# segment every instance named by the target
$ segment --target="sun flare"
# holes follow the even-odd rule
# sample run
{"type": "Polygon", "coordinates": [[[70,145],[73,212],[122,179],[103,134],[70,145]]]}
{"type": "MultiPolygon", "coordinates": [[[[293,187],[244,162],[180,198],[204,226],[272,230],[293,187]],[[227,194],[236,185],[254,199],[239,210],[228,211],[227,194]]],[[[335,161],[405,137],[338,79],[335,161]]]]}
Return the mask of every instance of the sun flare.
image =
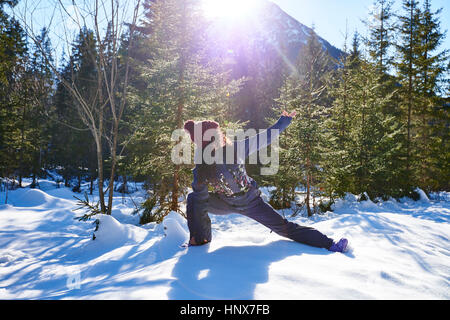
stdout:
{"type": "Polygon", "coordinates": [[[206,16],[210,18],[236,18],[248,16],[256,7],[258,4],[259,0],[203,0],[203,9],[206,16]]]}

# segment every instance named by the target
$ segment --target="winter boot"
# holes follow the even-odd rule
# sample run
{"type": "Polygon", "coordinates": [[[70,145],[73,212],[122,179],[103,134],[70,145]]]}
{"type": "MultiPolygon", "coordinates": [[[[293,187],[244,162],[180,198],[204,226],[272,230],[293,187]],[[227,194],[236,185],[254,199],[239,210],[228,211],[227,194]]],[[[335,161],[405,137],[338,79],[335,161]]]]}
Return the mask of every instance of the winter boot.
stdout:
{"type": "Polygon", "coordinates": [[[338,241],[340,242],[333,242],[332,246],[327,250],[334,252],[339,252],[344,253],[348,251],[348,240],[344,238],[343,238],[338,241]]]}

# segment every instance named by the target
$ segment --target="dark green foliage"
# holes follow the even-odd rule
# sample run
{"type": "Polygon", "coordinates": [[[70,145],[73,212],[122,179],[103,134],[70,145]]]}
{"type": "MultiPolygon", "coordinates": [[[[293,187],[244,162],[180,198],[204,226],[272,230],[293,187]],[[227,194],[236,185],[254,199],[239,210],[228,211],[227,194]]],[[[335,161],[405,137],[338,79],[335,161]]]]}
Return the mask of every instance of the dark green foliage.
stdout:
{"type": "Polygon", "coordinates": [[[357,194],[365,192],[374,197],[384,194],[394,195],[399,187],[402,165],[402,128],[394,117],[384,111],[394,104],[393,97],[394,92],[388,83],[382,81],[383,74],[379,72],[377,66],[360,59],[358,69],[343,69],[342,74],[343,78],[340,86],[331,92],[336,97],[332,111],[332,115],[328,120],[329,133],[328,144],[328,157],[327,168],[332,171],[327,177],[330,196],[336,193],[340,197],[346,192],[357,194]]]}
{"type": "Polygon", "coordinates": [[[404,114],[403,121],[407,129],[406,140],[406,173],[411,186],[419,186],[427,191],[436,190],[444,186],[438,182],[442,176],[448,179],[447,165],[436,165],[448,158],[448,112],[444,108],[445,101],[442,97],[448,96],[448,89],[441,82],[448,68],[448,50],[439,51],[439,47],[445,34],[440,30],[439,17],[441,10],[432,13],[430,1],[426,0],[422,8],[418,1],[403,0],[403,13],[399,17],[399,28],[400,40],[397,46],[398,60],[395,65],[398,72],[398,80],[401,85],[401,90],[399,91],[400,107],[404,114]]]}
{"type": "Polygon", "coordinates": [[[149,196],[146,201],[141,204],[142,213],[141,214],[139,223],[142,224],[146,224],[152,222],[154,222],[161,223],[167,213],[166,212],[163,207],[157,207],[157,198],[154,196],[149,196]]]}
{"type": "Polygon", "coordinates": [[[332,205],[334,204],[334,200],[326,200],[319,202],[319,203],[318,207],[321,213],[325,213],[330,211],[334,211],[332,209],[332,205]]]}
{"type": "Polygon", "coordinates": [[[231,81],[229,74],[220,61],[206,61],[206,37],[207,25],[196,8],[197,3],[193,1],[170,0],[157,2],[149,7],[142,29],[141,40],[134,63],[139,64],[135,71],[138,79],[133,84],[131,101],[133,114],[129,119],[135,135],[128,148],[129,160],[129,167],[134,175],[146,177],[152,195],[145,203],[145,216],[152,216],[151,211],[155,205],[162,212],[155,215],[166,214],[171,210],[178,211],[178,198],[185,194],[191,180],[191,166],[174,164],[171,160],[171,150],[175,143],[171,140],[172,132],[177,129],[182,129],[184,121],[191,119],[214,119],[226,127],[230,105],[230,98],[238,91],[239,81],[231,81]]]}
{"type": "Polygon", "coordinates": [[[388,72],[391,66],[393,59],[390,49],[393,45],[394,41],[395,26],[393,21],[394,15],[392,11],[393,0],[375,0],[372,7],[372,11],[366,23],[369,31],[369,36],[366,42],[371,59],[376,65],[380,72],[388,72]]]}
{"type": "Polygon", "coordinates": [[[26,154],[24,149],[30,146],[25,137],[29,116],[28,112],[30,103],[28,94],[31,88],[31,83],[29,75],[27,71],[28,50],[23,29],[17,21],[6,14],[0,6],[0,176],[6,177],[11,177],[20,174],[19,170],[24,168],[26,160],[29,160],[30,155],[26,154]]]}
{"type": "MultiPolygon", "coordinates": [[[[317,36],[313,33],[305,46],[301,49],[295,71],[289,75],[280,91],[279,103],[289,110],[295,110],[297,115],[289,130],[291,134],[286,136],[286,152],[281,153],[287,166],[278,174],[297,178],[289,184],[284,184],[281,188],[288,188],[289,198],[284,197],[283,202],[293,199],[295,187],[301,184],[305,186],[305,203],[308,216],[312,215],[311,206],[315,198],[319,196],[319,185],[323,179],[323,172],[320,167],[323,155],[324,132],[323,122],[329,102],[325,77],[332,68],[331,59],[318,40],[317,36]]],[[[277,192],[272,195],[277,196],[277,192]]]]}
{"type": "Polygon", "coordinates": [[[20,1],[18,0],[0,0],[0,10],[4,7],[2,6],[8,5],[12,7],[13,7],[20,1]]]}
{"type": "MultiPolygon", "coordinates": [[[[79,198],[75,196],[73,197],[78,200],[77,203],[78,208],[74,209],[74,211],[81,210],[87,210],[87,213],[86,213],[79,217],[75,218],[79,220],[80,221],[86,221],[90,219],[94,216],[102,213],[99,207],[99,202],[95,203],[91,203],[87,192],[85,192],[84,195],[84,199],[79,198]]],[[[97,221],[96,219],[97,226],[96,231],[98,227],[98,225],[97,221]]]]}
{"type": "MultiPolygon", "coordinates": [[[[5,13],[6,8],[18,4],[16,0],[0,1],[0,177],[16,178],[19,182],[25,177],[34,178],[31,187],[39,187],[39,179],[50,169],[62,174],[65,185],[83,193],[82,181],[90,181],[92,194],[95,179],[100,176],[99,162],[104,165],[102,176],[128,176],[130,180],[145,181],[148,197],[136,210],[141,214],[141,223],[160,222],[170,210],[179,211],[192,180],[192,165],[174,164],[171,159],[173,129],[181,129],[184,121],[209,119],[218,121],[222,128],[245,126],[260,129],[275,122],[282,110],[297,111],[297,117],[279,140],[280,166],[276,176],[259,176],[260,165],[247,166],[248,171],[261,185],[272,186],[270,204],[277,209],[290,208],[296,214],[304,209],[309,215],[330,210],[335,199],[349,192],[373,199],[407,196],[418,199],[417,186],[428,192],[450,188],[449,93],[449,51],[440,49],[445,35],[440,26],[442,10],[431,11],[431,1],[403,0],[403,8],[396,16],[391,12],[392,0],[375,0],[365,39],[355,32],[350,46],[338,60],[332,60],[313,30],[306,45],[301,46],[296,63],[292,63],[294,54],[284,33],[274,35],[280,45],[276,48],[261,33],[240,35],[237,48],[224,59],[211,51],[221,52],[230,43],[209,37],[210,22],[203,18],[195,0],[144,0],[145,16],[137,26],[138,34],[125,33],[120,44],[119,56],[114,60],[111,47],[112,27],[108,25],[101,47],[93,31],[83,28],[75,39],[69,57],[59,65],[58,81],[49,65],[52,49],[47,30],[43,29],[33,45],[28,42],[20,23],[5,13]],[[104,71],[108,80],[112,71],[99,69],[99,53],[105,53],[105,61],[116,61],[118,66],[114,99],[115,104],[127,101],[120,123],[115,123],[106,92],[107,81],[99,80],[99,71],[104,71]],[[67,83],[72,84],[93,111],[93,121],[87,121],[77,107],[79,103],[67,83]],[[117,128],[117,152],[113,152],[111,133],[117,128]],[[101,124],[97,137],[85,126],[101,124]],[[125,79],[127,61],[131,61],[128,86],[125,79]],[[113,154],[117,156],[118,163],[113,165],[113,154]]],[[[109,209],[90,202],[86,193],[77,204],[89,212],[79,219],[85,220],[109,209]]]]}
{"type": "MultiPolygon", "coordinates": [[[[95,147],[91,134],[84,124],[76,106],[78,102],[66,86],[60,80],[57,84],[55,93],[53,94],[52,105],[48,113],[51,120],[51,131],[60,133],[58,134],[52,134],[50,142],[52,146],[49,156],[51,157],[53,164],[57,164],[58,168],[58,173],[62,175],[66,186],[69,186],[69,182],[73,177],[77,177],[78,183],[75,187],[79,189],[82,178],[86,176],[95,177],[96,166],[95,147]]],[[[84,29],[77,37],[70,60],[65,63],[60,73],[63,78],[67,81],[74,84],[82,95],[88,100],[93,100],[96,92],[96,71],[95,64],[92,57],[95,52],[95,43],[92,31],[84,29]]]]}

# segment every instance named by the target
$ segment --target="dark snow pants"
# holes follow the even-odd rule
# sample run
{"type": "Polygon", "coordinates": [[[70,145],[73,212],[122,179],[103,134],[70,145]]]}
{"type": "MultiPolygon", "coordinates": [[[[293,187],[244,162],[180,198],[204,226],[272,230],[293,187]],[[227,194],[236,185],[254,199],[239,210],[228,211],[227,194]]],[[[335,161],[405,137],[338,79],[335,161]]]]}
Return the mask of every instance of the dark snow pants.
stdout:
{"type": "Polygon", "coordinates": [[[203,244],[211,241],[211,221],[207,213],[222,215],[234,213],[238,213],[253,219],[267,227],[274,232],[282,236],[304,244],[327,249],[332,245],[333,240],[329,238],[314,228],[299,225],[285,219],[260,197],[260,190],[253,189],[242,196],[229,199],[213,193],[200,193],[194,192],[189,194],[187,200],[187,213],[188,225],[190,232],[190,239],[194,238],[196,244],[203,244]]]}

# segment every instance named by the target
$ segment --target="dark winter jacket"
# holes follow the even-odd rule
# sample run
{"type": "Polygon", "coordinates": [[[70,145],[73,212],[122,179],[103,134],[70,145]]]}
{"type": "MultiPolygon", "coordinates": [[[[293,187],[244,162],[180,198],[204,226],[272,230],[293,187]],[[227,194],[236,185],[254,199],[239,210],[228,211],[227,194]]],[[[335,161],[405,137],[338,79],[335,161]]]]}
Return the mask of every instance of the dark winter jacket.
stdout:
{"type": "MultiPolygon", "coordinates": [[[[281,132],[285,130],[292,121],[292,117],[282,116],[272,127],[252,137],[249,137],[244,140],[235,141],[231,147],[234,149],[235,158],[233,164],[216,164],[217,183],[210,183],[216,193],[228,198],[232,201],[233,196],[245,194],[251,188],[257,188],[256,182],[252,178],[247,175],[244,164],[246,159],[252,154],[269,145],[276,139],[281,132]],[[275,129],[279,131],[271,131],[275,129]],[[241,147],[241,152],[238,151],[241,147]],[[277,132],[279,134],[273,134],[277,132]]],[[[197,167],[193,171],[194,179],[192,186],[194,192],[205,192],[207,185],[202,185],[198,182],[197,167]]]]}
{"type": "Polygon", "coordinates": [[[234,151],[237,156],[233,164],[216,164],[217,182],[212,184],[213,192],[208,192],[208,185],[199,182],[197,172],[197,167],[193,169],[194,180],[192,184],[193,191],[188,196],[187,212],[188,220],[188,225],[192,236],[202,243],[205,239],[209,242],[211,238],[210,221],[207,212],[208,207],[208,202],[217,199],[226,204],[226,208],[221,213],[220,206],[217,206],[215,214],[228,214],[230,206],[235,208],[246,206],[255,201],[261,195],[256,183],[252,178],[247,175],[244,164],[246,158],[263,148],[271,144],[278,135],[288,127],[293,118],[286,116],[282,116],[274,125],[258,135],[241,140],[233,142],[234,151]],[[278,129],[278,131],[272,132],[271,129],[278,129]]]}

